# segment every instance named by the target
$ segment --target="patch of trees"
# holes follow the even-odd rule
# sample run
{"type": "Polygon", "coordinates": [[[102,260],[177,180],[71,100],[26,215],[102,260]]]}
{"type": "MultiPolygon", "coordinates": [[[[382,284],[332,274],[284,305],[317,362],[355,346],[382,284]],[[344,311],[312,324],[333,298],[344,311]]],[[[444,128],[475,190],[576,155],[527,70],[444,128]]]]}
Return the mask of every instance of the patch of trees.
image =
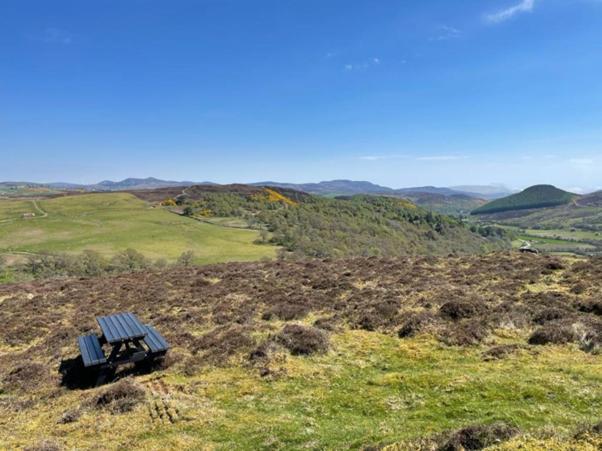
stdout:
{"type": "MultiPolygon", "coordinates": [[[[305,196],[298,205],[291,206],[281,202],[268,201],[257,196],[249,196],[231,193],[205,193],[193,202],[188,203],[185,208],[186,215],[194,216],[239,217],[245,219],[250,227],[269,230],[269,241],[285,249],[289,254],[314,257],[369,256],[395,256],[421,253],[432,254],[444,254],[452,252],[473,252],[481,250],[482,242],[458,219],[424,210],[406,201],[390,197],[361,195],[333,199],[315,196],[305,196]]],[[[501,232],[480,234],[488,238],[503,239],[501,232]]],[[[261,241],[265,242],[268,235],[264,233],[261,241]]]]}
{"type": "MultiPolygon", "coordinates": [[[[30,278],[39,279],[58,277],[94,277],[103,275],[165,268],[171,265],[165,259],[151,260],[139,252],[133,249],[127,249],[108,259],[95,251],[86,251],[77,255],[54,253],[47,253],[29,256],[24,263],[5,268],[10,275],[9,281],[8,275],[4,282],[8,282],[13,279],[17,280],[30,278]]],[[[172,266],[191,266],[194,262],[194,254],[190,250],[182,254],[172,266]]],[[[4,271],[0,265],[0,274],[4,271]]]]}

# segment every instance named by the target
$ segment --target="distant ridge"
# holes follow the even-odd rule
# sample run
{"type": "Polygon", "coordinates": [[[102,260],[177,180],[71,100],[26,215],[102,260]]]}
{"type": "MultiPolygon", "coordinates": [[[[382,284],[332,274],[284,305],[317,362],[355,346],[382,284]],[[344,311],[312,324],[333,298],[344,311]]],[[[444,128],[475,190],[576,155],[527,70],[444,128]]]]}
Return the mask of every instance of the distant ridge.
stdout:
{"type": "Polygon", "coordinates": [[[445,187],[427,186],[400,188],[396,189],[379,185],[366,181],[336,180],[314,183],[302,183],[296,184],[292,183],[268,181],[255,183],[251,185],[260,186],[270,186],[293,189],[313,194],[332,196],[336,196],[362,194],[372,194],[391,195],[401,197],[408,195],[425,194],[436,194],[446,196],[451,196],[462,195],[479,199],[493,199],[506,196],[513,192],[504,187],[496,185],[486,186],[475,186],[469,185],[461,187],[445,187]]]}
{"type": "Polygon", "coordinates": [[[552,207],[568,204],[578,198],[578,195],[562,190],[551,185],[536,185],[526,189],[519,193],[490,202],[472,211],[472,215],[490,214],[519,210],[534,209],[552,207]]]}
{"type": "MultiPolygon", "coordinates": [[[[432,186],[410,187],[397,189],[372,183],[368,181],[357,181],[341,179],[341,180],[322,181],[317,183],[294,183],[267,181],[251,183],[252,186],[268,186],[286,188],[313,194],[331,197],[362,194],[404,197],[428,194],[434,195],[451,196],[463,195],[477,199],[492,199],[512,193],[499,186],[486,186],[440,187],[432,186]]],[[[119,181],[106,180],[93,184],[81,184],[65,182],[47,183],[21,182],[0,182],[0,186],[20,186],[49,188],[59,190],[106,191],[134,190],[139,189],[153,189],[171,187],[185,187],[195,185],[218,185],[211,182],[201,182],[164,180],[152,177],[145,178],[129,178],[119,181]]]]}

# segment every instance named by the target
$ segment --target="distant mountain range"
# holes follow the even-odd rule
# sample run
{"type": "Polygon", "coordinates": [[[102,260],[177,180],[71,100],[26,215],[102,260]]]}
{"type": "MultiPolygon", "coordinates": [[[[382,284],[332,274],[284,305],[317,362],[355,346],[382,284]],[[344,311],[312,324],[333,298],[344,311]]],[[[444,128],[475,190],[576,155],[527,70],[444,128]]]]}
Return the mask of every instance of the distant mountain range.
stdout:
{"type": "Polygon", "coordinates": [[[191,186],[197,184],[206,184],[210,182],[199,183],[188,181],[174,181],[162,180],[152,177],[147,178],[129,178],[116,182],[108,180],[102,181],[96,184],[78,184],[65,182],[47,183],[17,182],[0,182],[0,186],[8,186],[43,187],[58,190],[73,190],[96,191],[114,191],[140,189],[152,189],[168,187],[191,186]]]}
{"type": "MultiPolygon", "coordinates": [[[[308,193],[332,197],[361,194],[377,194],[403,197],[414,194],[434,194],[446,196],[461,195],[488,200],[503,197],[513,192],[502,186],[477,186],[441,187],[427,186],[396,189],[379,185],[366,181],[336,180],[314,183],[305,183],[299,184],[269,181],[250,184],[257,186],[271,186],[292,189],[308,193]]],[[[15,186],[42,187],[60,190],[112,191],[187,186],[202,184],[214,184],[210,182],[174,181],[164,180],[151,177],[147,178],[130,178],[120,181],[113,181],[107,180],[94,184],[87,185],[62,182],[56,183],[8,182],[1,182],[1,186],[15,186]]]]}
{"type": "Polygon", "coordinates": [[[395,189],[375,184],[365,181],[337,180],[314,183],[308,183],[298,184],[268,181],[253,184],[259,186],[270,186],[293,189],[306,192],[312,194],[331,196],[339,196],[361,194],[377,194],[404,197],[417,194],[436,194],[446,196],[464,195],[469,197],[489,200],[504,197],[513,193],[509,189],[499,185],[483,186],[476,186],[469,185],[458,187],[444,187],[426,186],[395,189]]]}

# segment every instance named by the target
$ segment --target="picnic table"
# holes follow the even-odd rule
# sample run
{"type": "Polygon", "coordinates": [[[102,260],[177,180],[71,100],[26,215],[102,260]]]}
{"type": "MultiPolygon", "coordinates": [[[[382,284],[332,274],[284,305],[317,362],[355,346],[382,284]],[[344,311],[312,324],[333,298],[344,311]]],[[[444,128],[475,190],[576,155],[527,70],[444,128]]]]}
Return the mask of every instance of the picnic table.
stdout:
{"type": "Polygon", "coordinates": [[[100,336],[93,334],[78,337],[78,342],[84,367],[92,369],[114,369],[121,365],[132,363],[139,364],[145,362],[151,362],[164,356],[169,349],[169,345],[162,335],[151,325],[142,324],[135,314],[127,312],[115,314],[96,318],[102,332],[100,336]],[[103,346],[110,349],[108,355],[103,351],[103,346]]]}

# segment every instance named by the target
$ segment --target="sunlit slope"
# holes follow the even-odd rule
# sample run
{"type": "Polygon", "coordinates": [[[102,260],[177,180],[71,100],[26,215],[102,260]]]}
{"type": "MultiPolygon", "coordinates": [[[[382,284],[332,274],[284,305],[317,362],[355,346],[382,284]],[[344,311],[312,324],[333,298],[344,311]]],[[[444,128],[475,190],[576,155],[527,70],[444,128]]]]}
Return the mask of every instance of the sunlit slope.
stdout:
{"type": "Polygon", "coordinates": [[[257,231],[232,229],[199,222],[173,214],[161,208],[153,208],[143,201],[127,193],[102,194],[78,195],[37,201],[37,208],[34,202],[11,200],[0,200],[1,219],[7,220],[0,223],[0,252],[80,252],[84,250],[94,250],[108,256],[128,248],[133,248],[152,258],[176,259],[183,251],[192,250],[200,263],[232,261],[249,261],[275,256],[276,247],[253,244],[258,236],[257,231]],[[24,218],[23,213],[36,213],[36,218],[24,218]]]}
{"type": "Polygon", "coordinates": [[[472,213],[477,215],[488,214],[519,210],[533,209],[551,207],[567,204],[576,199],[576,195],[559,189],[550,185],[537,185],[528,188],[521,192],[507,197],[495,200],[479,208],[475,209],[472,213]]]}

